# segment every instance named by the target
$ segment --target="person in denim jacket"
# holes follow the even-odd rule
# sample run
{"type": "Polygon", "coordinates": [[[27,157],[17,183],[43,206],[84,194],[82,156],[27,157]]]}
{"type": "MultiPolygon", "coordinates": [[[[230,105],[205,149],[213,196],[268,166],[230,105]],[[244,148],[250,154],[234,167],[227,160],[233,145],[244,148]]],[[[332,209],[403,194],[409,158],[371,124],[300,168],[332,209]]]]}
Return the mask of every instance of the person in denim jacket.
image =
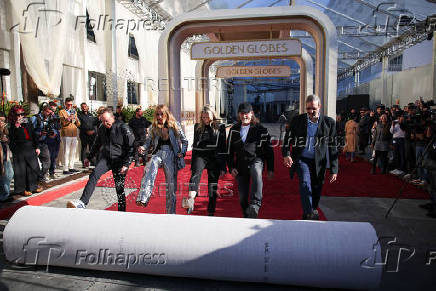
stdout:
{"type": "Polygon", "coordinates": [[[154,189],[154,182],[159,168],[163,166],[166,182],[166,213],[172,214],[176,214],[176,198],[177,176],[178,170],[185,167],[184,157],[186,154],[188,143],[180,124],[175,119],[166,105],[161,104],[156,107],[150,133],[147,137],[145,143],[138,148],[139,154],[147,154],[150,160],[144,169],[144,174],[141,181],[141,185],[137,200],[137,205],[146,207],[154,189]]]}

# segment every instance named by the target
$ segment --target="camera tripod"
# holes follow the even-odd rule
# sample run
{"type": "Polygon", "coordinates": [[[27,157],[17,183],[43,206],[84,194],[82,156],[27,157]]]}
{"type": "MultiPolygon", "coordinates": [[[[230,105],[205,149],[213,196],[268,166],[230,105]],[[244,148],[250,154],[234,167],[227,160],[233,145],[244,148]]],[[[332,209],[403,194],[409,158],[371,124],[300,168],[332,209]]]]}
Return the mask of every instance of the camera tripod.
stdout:
{"type": "MultiPolygon", "coordinates": [[[[410,174],[412,176],[415,174],[419,166],[421,165],[424,158],[429,149],[430,145],[432,145],[435,139],[435,138],[434,134],[431,139],[425,148],[421,155],[420,155],[415,168],[414,168],[410,174]]],[[[395,199],[385,215],[385,219],[387,219],[390,213],[399,199],[403,192],[407,184],[408,180],[405,179],[402,186],[399,191],[395,199]]]]}

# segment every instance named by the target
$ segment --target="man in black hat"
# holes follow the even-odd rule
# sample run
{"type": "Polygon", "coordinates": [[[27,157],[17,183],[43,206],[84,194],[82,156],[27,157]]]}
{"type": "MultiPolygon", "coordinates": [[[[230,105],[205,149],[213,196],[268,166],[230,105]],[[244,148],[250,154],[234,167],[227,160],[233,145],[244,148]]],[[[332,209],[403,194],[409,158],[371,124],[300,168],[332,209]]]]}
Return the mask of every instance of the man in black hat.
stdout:
{"type": "Polygon", "coordinates": [[[229,170],[232,175],[237,179],[240,202],[244,217],[251,218],[257,218],[260,207],[261,207],[263,183],[262,178],[262,172],[266,161],[268,173],[268,178],[272,180],[274,168],[274,154],[271,146],[269,134],[267,128],[260,124],[258,119],[254,115],[253,109],[250,103],[241,103],[238,109],[238,121],[232,128],[229,134],[228,141],[228,148],[229,156],[227,161],[229,170]],[[250,190],[250,183],[251,185],[251,193],[250,190]]]}

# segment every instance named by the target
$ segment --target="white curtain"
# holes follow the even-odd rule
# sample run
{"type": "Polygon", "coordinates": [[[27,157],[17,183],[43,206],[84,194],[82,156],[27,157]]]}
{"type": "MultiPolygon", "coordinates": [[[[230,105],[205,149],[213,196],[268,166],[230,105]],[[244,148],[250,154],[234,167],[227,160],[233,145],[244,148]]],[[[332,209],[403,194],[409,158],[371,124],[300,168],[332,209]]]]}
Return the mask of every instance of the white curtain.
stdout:
{"type": "Polygon", "coordinates": [[[63,64],[66,48],[66,38],[69,30],[74,29],[74,23],[72,23],[75,6],[79,4],[77,1],[65,0],[47,0],[43,1],[25,0],[10,0],[13,11],[13,20],[19,32],[23,53],[24,62],[28,72],[37,86],[44,94],[58,96],[60,93],[61,80],[63,68],[63,64]]]}

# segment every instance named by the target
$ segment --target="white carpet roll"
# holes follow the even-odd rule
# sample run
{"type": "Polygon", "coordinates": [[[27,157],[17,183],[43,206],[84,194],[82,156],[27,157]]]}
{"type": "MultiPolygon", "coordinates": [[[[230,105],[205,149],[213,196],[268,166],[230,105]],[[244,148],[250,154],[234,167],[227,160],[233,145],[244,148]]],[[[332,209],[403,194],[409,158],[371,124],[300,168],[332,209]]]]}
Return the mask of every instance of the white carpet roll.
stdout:
{"type": "Polygon", "coordinates": [[[375,261],[380,263],[380,248],[374,228],[368,223],[344,222],[320,222],[228,218],[178,215],[160,215],[136,213],[122,213],[111,211],[54,208],[27,206],[18,210],[10,220],[4,231],[4,252],[8,260],[17,263],[57,266],[171,276],[272,283],[334,288],[368,289],[379,286],[382,269],[370,267],[375,261]]]}

